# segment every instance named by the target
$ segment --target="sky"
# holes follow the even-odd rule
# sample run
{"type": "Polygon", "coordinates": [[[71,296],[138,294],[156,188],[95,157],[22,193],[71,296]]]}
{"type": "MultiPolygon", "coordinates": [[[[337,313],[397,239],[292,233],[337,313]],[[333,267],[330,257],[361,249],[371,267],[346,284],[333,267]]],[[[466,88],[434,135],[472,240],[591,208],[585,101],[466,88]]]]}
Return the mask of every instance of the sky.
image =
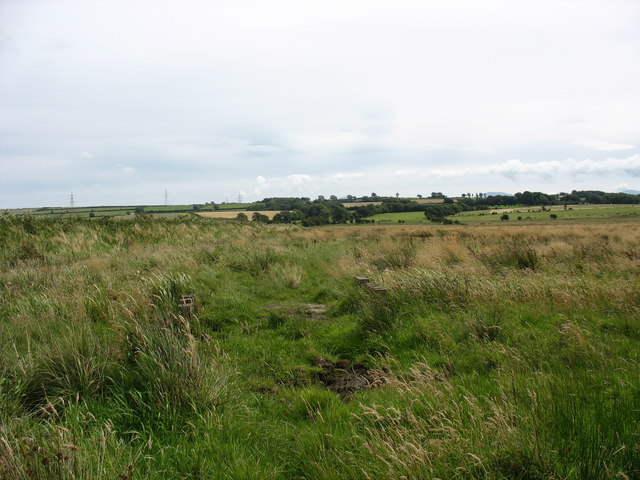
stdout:
{"type": "Polygon", "coordinates": [[[392,1],[192,0],[0,0],[0,208],[68,206],[73,192],[75,205],[163,204],[189,203],[250,201],[272,196],[425,195],[435,191],[454,196],[469,192],[565,191],[594,189],[607,191],[640,190],[640,0],[396,0],[392,1]]]}

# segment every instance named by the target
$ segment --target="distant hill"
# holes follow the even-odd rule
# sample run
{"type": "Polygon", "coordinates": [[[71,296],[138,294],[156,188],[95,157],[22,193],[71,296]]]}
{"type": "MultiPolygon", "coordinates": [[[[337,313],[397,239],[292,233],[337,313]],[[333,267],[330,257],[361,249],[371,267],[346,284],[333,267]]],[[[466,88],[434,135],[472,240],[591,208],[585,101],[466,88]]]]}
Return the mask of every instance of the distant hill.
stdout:
{"type": "Polygon", "coordinates": [[[634,190],[628,189],[630,190],[625,190],[621,191],[621,193],[632,194],[632,195],[636,195],[640,194],[640,191],[638,190],[634,190]]]}
{"type": "Polygon", "coordinates": [[[485,195],[485,197],[492,196],[514,196],[514,195],[510,193],[500,192],[487,192],[483,195],[485,195]]]}

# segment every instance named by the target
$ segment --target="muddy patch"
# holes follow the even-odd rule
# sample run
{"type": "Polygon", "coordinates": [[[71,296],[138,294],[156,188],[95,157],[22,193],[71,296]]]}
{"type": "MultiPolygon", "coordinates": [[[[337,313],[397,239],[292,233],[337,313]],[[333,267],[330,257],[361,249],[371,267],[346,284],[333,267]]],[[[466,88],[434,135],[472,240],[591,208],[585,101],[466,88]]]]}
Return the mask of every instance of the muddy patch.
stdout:
{"type": "Polygon", "coordinates": [[[269,310],[283,312],[286,314],[293,316],[303,316],[311,320],[319,320],[323,318],[327,310],[327,306],[323,304],[301,302],[284,305],[275,305],[268,307],[269,310]]]}
{"type": "Polygon", "coordinates": [[[296,306],[304,312],[305,316],[309,318],[317,318],[322,316],[326,313],[327,309],[326,305],[322,304],[306,303],[300,303],[296,306]]]}
{"type": "Polygon", "coordinates": [[[355,392],[375,388],[385,383],[386,376],[384,372],[371,369],[362,363],[352,363],[346,360],[341,360],[334,362],[325,358],[320,358],[317,362],[317,366],[321,368],[321,372],[318,373],[318,380],[327,388],[335,392],[343,398],[347,397],[355,392]]]}

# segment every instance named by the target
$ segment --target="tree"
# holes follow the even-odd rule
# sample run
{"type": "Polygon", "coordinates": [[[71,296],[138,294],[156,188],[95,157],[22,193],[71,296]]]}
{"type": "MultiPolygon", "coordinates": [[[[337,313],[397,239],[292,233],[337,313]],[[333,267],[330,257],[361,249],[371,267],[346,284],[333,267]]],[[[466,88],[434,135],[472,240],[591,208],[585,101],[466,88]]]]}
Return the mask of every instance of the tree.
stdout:
{"type": "Polygon", "coordinates": [[[399,193],[394,194],[396,195],[396,198],[399,198],[399,193]]]}
{"type": "Polygon", "coordinates": [[[266,215],[262,214],[258,212],[254,212],[252,216],[252,220],[255,222],[268,223],[269,221],[269,217],[266,215]]]}
{"type": "Polygon", "coordinates": [[[337,201],[338,199],[336,195],[331,195],[330,198],[331,201],[337,201]]]}
{"type": "Polygon", "coordinates": [[[508,214],[504,214],[501,216],[501,220],[503,221],[507,221],[509,220],[509,216],[508,214]]]}
{"type": "Polygon", "coordinates": [[[321,201],[325,201],[325,197],[322,195],[318,195],[317,200],[323,202],[321,201]]]}
{"type": "Polygon", "coordinates": [[[237,214],[236,219],[239,221],[244,222],[248,221],[248,218],[246,214],[241,212],[237,214]]]}
{"type": "Polygon", "coordinates": [[[417,197],[418,199],[422,199],[424,197],[420,194],[418,194],[417,197]]]}
{"type": "Polygon", "coordinates": [[[554,213],[552,213],[551,215],[550,213],[550,218],[554,220],[556,220],[558,217],[558,215],[554,213]]]}
{"type": "Polygon", "coordinates": [[[331,204],[331,219],[333,223],[346,223],[350,217],[349,213],[343,205],[339,203],[331,204]]]}

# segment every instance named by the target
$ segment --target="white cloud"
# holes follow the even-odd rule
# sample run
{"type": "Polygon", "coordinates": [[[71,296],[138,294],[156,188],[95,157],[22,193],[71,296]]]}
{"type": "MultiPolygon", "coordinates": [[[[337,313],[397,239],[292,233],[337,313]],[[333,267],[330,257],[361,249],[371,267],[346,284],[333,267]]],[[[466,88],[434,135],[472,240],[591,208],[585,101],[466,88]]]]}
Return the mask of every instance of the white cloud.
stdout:
{"type": "Polygon", "coordinates": [[[304,174],[291,174],[293,175],[289,175],[286,177],[286,181],[288,184],[295,185],[302,185],[302,184],[310,182],[312,178],[308,175],[304,174]]]}
{"type": "Polygon", "coordinates": [[[640,153],[626,158],[609,158],[599,161],[587,159],[583,160],[569,159],[561,161],[549,161],[530,163],[525,163],[518,159],[512,159],[502,163],[472,167],[441,169],[433,169],[427,168],[411,170],[399,170],[394,173],[398,176],[412,176],[433,177],[445,179],[450,178],[471,177],[497,175],[501,175],[511,179],[521,178],[525,176],[536,176],[544,178],[550,178],[556,175],[596,175],[619,174],[640,176],[640,153]]]}
{"type": "Polygon", "coordinates": [[[574,145],[581,146],[603,151],[621,151],[634,149],[636,147],[634,145],[620,144],[611,143],[593,140],[579,140],[572,142],[574,145]]]}
{"type": "Polygon", "coordinates": [[[94,156],[90,152],[84,151],[82,152],[81,152],[80,156],[85,159],[89,160],[93,158],[94,156]]]}
{"type": "Polygon", "coordinates": [[[399,176],[410,176],[415,175],[419,173],[417,170],[411,169],[406,169],[402,170],[398,170],[394,172],[394,175],[399,176]]]}
{"type": "Polygon", "coordinates": [[[468,147],[463,149],[463,150],[476,153],[483,153],[488,154],[495,153],[496,150],[491,148],[479,146],[474,146],[476,147],[468,147]]]}
{"type": "Polygon", "coordinates": [[[335,181],[347,180],[351,179],[360,178],[364,176],[364,173],[360,172],[355,172],[353,173],[338,173],[331,175],[331,179],[335,181]]]}

